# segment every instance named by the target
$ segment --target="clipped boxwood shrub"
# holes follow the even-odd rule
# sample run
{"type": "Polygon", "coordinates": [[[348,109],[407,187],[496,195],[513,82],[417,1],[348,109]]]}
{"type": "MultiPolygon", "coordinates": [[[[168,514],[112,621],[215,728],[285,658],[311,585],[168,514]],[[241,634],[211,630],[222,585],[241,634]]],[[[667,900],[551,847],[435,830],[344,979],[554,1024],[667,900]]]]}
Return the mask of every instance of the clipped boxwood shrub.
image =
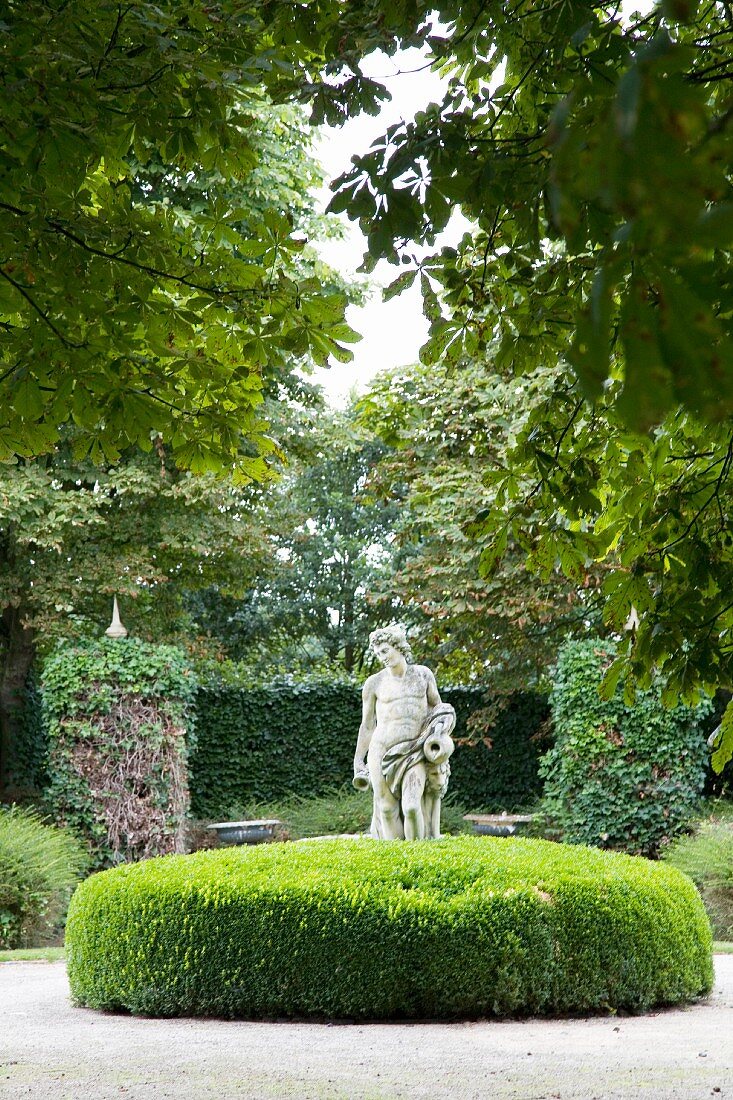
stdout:
{"type": "Polygon", "coordinates": [[[710,991],[712,980],[711,933],[702,903],[691,881],[672,867],[598,850],[572,848],[541,841],[463,837],[412,843],[336,839],[204,852],[115,868],[84,881],[73,898],[67,926],[67,964],[73,997],[79,1005],[153,1015],[210,1015],[228,1017],[454,1018],[492,1014],[591,1012],[678,1003],[710,991]]]}
{"type": "Polygon", "coordinates": [[[42,944],[53,936],[62,922],[73,888],[87,867],[88,860],[80,842],[68,832],[45,823],[35,811],[17,806],[0,807],[0,948],[7,949],[42,944]]]}
{"type": "Polygon", "coordinates": [[[620,686],[608,700],[601,698],[597,689],[614,656],[611,644],[596,640],[569,641],[560,652],[550,697],[556,742],[539,766],[545,781],[543,809],[569,842],[600,846],[653,856],[687,825],[696,812],[704,784],[707,753],[704,731],[713,706],[708,699],[693,707],[680,704],[670,709],[662,705],[659,686],[637,691],[634,706],[626,705],[620,686]]]}
{"type": "Polygon", "coordinates": [[[124,640],[107,639],[58,650],[44,665],[41,685],[49,745],[48,771],[51,778],[46,795],[60,823],[70,825],[86,842],[97,866],[184,850],[184,827],[189,804],[186,743],[192,739],[191,703],[196,683],[182,651],[173,646],[152,644],[129,638],[124,640]]]}
{"type": "MultiPolygon", "coordinates": [[[[228,817],[232,808],[247,802],[269,802],[294,794],[318,797],[341,787],[352,775],[354,750],[361,718],[361,687],[351,682],[315,680],[301,682],[285,679],[247,688],[234,684],[202,685],[196,696],[196,745],[189,760],[192,812],[202,818],[228,817]]],[[[478,730],[469,723],[476,711],[486,711],[487,689],[474,686],[444,687],[441,695],[457,709],[456,752],[452,761],[451,794],[462,804],[475,809],[509,808],[529,801],[539,793],[538,760],[542,748],[533,737],[549,712],[545,696],[522,692],[503,698],[490,725],[478,730]]]]}

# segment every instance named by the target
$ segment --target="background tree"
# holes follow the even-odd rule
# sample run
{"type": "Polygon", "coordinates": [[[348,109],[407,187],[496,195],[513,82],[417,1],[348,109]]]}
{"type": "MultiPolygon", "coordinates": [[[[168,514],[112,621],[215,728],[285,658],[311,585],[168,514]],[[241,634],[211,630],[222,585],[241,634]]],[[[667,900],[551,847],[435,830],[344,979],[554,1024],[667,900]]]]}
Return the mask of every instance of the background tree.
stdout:
{"type": "MultiPolygon", "coordinates": [[[[502,514],[502,501],[486,471],[507,472],[506,451],[533,412],[526,388],[520,391],[511,377],[488,379],[483,364],[465,361],[457,371],[442,362],[428,368],[420,365],[378,376],[359,405],[361,421],[389,446],[371,479],[372,490],[379,496],[400,500],[392,570],[381,575],[381,597],[400,601],[416,633],[422,634],[444,677],[489,679],[495,684],[538,684],[554,661],[559,641],[568,634],[587,631],[589,625],[600,621],[602,570],[574,565],[567,578],[553,556],[542,582],[534,574],[541,516],[529,498],[523,520],[530,533],[520,539],[507,529],[504,555],[485,554],[469,532],[477,514],[502,514]]],[[[551,371],[534,379],[534,400],[541,403],[551,371]]]]}
{"type": "Polygon", "coordinates": [[[203,593],[192,602],[194,621],[250,668],[271,676],[274,669],[310,673],[317,665],[340,666],[346,674],[361,669],[367,656],[369,631],[396,612],[393,600],[375,607],[372,597],[390,572],[393,532],[399,509],[399,502],[377,501],[370,492],[370,480],[385,447],[355,423],[353,411],[321,413],[309,423],[310,454],[294,464],[260,501],[259,521],[267,531],[272,567],[261,575],[244,601],[222,597],[221,591],[203,593]]]}
{"type": "MultiPolygon", "coordinates": [[[[443,102],[390,129],[336,186],[334,206],[360,219],[369,236],[369,267],[381,256],[408,262],[393,291],[420,274],[431,331],[424,362],[482,358],[488,376],[510,367],[520,379],[550,367],[554,384],[516,444],[503,488],[508,516],[496,508],[475,529],[491,557],[504,552],[507,516],[517,542],[532,532],[522,521],[525,484],[542,521],[534,561],[619,559],[605,591],[612,623],[623,601],[633,602],[640,620],[627,661],[613,672],[645,675],[656,661],[674,693],[731,681],[733,610],[726,599],[732,553],[727,539],[733,385],[731,330],[731,26],[727,5],[664,2],[644,16],[626,19],[615,5],[579,0],[561,5],[457,3],[316,0],[308,5],[140,4],[12,4],[3,61],[13,99],[5,113],[2,247],[8,357],[5,361],[6,451],[48,448],[53,429],[72,414],[97,456],[130,439],[147,447],[152,430],[170,438],[178,459],[199,468],[238,459],[242,427],[254,444],[268,446],[254,412],[263,364],[311,352],[322,359],[351,334],[342,327],[342,299],[320,300],[317,287],[301,286],[278,266],[284,251],[298,249],[279,214],[266,216],[249,253],[226,240],[233,210],[212,211],[207,222],[135,200],[130,153],[146,164],[154,147],[164,162],[237,176],[248,156],[244,105],[265,89],[279,99],[296,94],[314,103],[313,119],[335,121],[361,110],[374,111],[385,90],[361,73],[360,61],[375,46],[424,45],[451,81],[443,102]],[[477,226],[459,245],[416,262],[412,243],[432,245],[457,204],[477,226]]],[[[718,760],[733,751],[733,711],[729,712],[718,760]]],[[[244,454],[242,477],[261,472],[256,455],[244,454]]]]}
{"type": "Polygon", "coordinates": [[[385,16],[386,3],[362,5],[374,17],[382,13],[386,48],[419,40],[450,82],[443,101],[418,114],[414,123],[394,125],[336,184],[332,206],[359,218],[369,241],[369,264],[382,255],[421,270],[434,326],[427,353],[474,354],[498,336],[500,358],[522,370],[566,350],[587,396],[600,397],[605,380],[622,376],[615,398],[629,426],[646,429],[680,404],[718,424],[733,413],[733,376],[719,368],[731,360],[729,246],[733,237],[731,201],[730,63],[733,32],[726,4],[660,3],[644,16],[624,17],[616,5],[587,1],[538,7],[527,0],[509,6],[449,1],[434,9],[445,31],[438,31],[428,3],[407,4],[385,16]],[[432,244],[457,205],[477,226],[458,246],[413,265],[413,243],[432,244]],[[431,290],[442,286],[451,315],[444,318],[431,290]],[[623,352],[618,363],[611,355],[617,343],[623,352]]]}
{"type": "Polygon", "coordinates": [[[163,450],[148,456],[137,452],[106,468],[73,459],[68,447],[63,454],[57,449],[55,456],[0,466],[0,630],[2,673],[0,680],[0,776],[6,777],[28,672],[37,652],[47,650],[57,641],[100,632],[109,615],[112,593],[121,597],[126,625],[137,635],[150,638],[169,636],[181,627],[183,594],[215,582],[223,592],[244,593],[268,564],[268,549],[263,532],[255,519],[249,493],[211,475],[192,476],[169,464],[163,450]]]}
{"type": "MultiPolygon", "coordinates": [[[[146,68],[164,47],[193,65],[197,49],[242,60],[255,38],[226,47],[211,41],[206,24],[190,24],[174,2],[155,12],[147,3],[126,11],[107,4],[67,4],[84,18],[79,26],[53,19],[54,5],[43,7],[48,39],[40,47],[30,33],[27,10],[14,11],[10,26],[20,49],[13,62],[30,87],[40,56],[46,59],[44,99],[35,114],[61,110],[59,147],[69,159],[53,173],[40,150],[53,138],[42,129],[34,170],[23,183],[29,195],[43,192],[44,215],[33,221],[39,240],[17,235],[30,226],[18,210],[0,206],[8,237],[46,266],[42,294],[68,319],[72,307],[86,332],[103,332],[121,355],[92,364],[94,335],[80,362],[39,355],[28,372],[10,372],[3,383],[14,393],[6,408],[9,424],[32,393],[33,429],[14,450],[51,450],[42,460],[0,464],[0,727],[0,779],[6,771],[25,680],[35,653],[59,638],[99,628],[109,613],[109,593],[133,596],[123,613],[136,634],[161,639],[183,628],[187,620],[183,597],[206,585],[241,597],[270,567],[270,547],[254,514],[256,493],[244,491],[240,483],[270,476],[272,464],[303,450],[302,420],[297,409],[322,407],[322,395],[304,378],[310,364],[327,355],[317,310],[324,307],[333,322],[356,289],[343,283],[303,242],[304,233],[326,237],[336,231],[333,220],[316,214],[313,192],[321,180],[301,111],[268,103],[261,87],[229,88],[227,75],[219,104],[207,94],[199,105],[202,118],[189,120],[203,146],[190,137],[183,150],[164,141],[166,118],[178,134],[183,121],[165,113],[175,107],[145,104],[163,128],[151,136],[143,119],[133,134],[126,114],[139,92],[123,86],[98,89],[116,70],[130,75],[129,50],[145,53],[140,89],[163,82],[172,95],[179,76],[146,68]],[[139,415],[141,393],[132,374],[141,367],[151,387],[149,411],[162,395],[154,379],[157,367],[133,349],[151,339],[169,307],[179,311],[187,295],[184,325],[193,344],[185,371],[169,359],[156,361],[170,384],[183,394],[192,371],[198,412],[169,444],[162,439],[164,417],[139,415]],[[260,327],[256,347],[242,328],[242,305],[257,282],[279,288],[281,309],[291,295],[296,328],[304,323],[314,335],[270,350],[264,315],[273,301],[254,293],[250,315],[260,327]],[[172,296],[166,288],[173,281],[167,262],[199,279],[232,264],[249,288],[240,302],[212,282],[210,298],[187,285],[172,296]],[[53,85],[79,63],[79,52],[92,54],[106,28],[110,33],[97,75],[81,69],[81,82],[101,103],[56,102],[63,90],[53,85]],[[229,447],[236,461],[228,484],[185,477],[181,465],[219,464],[229,447]],[[85,166],[107,184],[88,210],[79,195],[63,195],[70,179],[85,166]],[[34,392],[45,364],[77,375],[55,379],[69,400],[39,412],[54,386],[34,392]],[[216,382],[216,370],[193,346],[200,339],[215,339],[223,389],[216,382]],[[230,152],[206,148],[206,111],[214,112],[217,133],[230,152]],[[209,417],[206,454],[189,446],[210,415],[228,426],[224,437],[209,417]],[[99,256],[96,246],[127,226],[120,254],[99,256]],[[74,136],[73,111],[85,112],[88,162],[74,136]],[[68,238],[61,223],[52,223],[46,205],[67,202],[65,226],[81,237],[68,238]],[[109,161],[109,141],[130,140],[116,161],[109,161]],[[109,164],[117,164],[117,186],[109,189],[109,164]],[[58,437],[36,435],[53,420],[58,437]],[[67,296],[59,299],[57,280],[66,278],[67,296]],[[273,244],[280,231],[299,240],[273,244]],[[110,132],[95,133],[110,112],[110,132]],[[87,368],[96,374],[98,388],[88,386],[87,368]],[[120,110],[127,121],[114,140],[120,110]],[[239,386],[249,395],[234,408],[239,386]],[[117,396],[105,389],[113,373],[117,396]],[[246,345],[249,364],[236,364],[246,345]],[[128,372],[126,354],[137,364],[128,372]],[[269,233],[274,251],[262,241],[269,233]]],[[[7,325],[3,345],[8,355],[20,354],[18,341],[35,341],[39,331],[7,325]]],[[[164,338],[171,352],[176,334],[170,329],[164,338]]],[[[226,17],[226,7],[206,14],[226,17]]]]}

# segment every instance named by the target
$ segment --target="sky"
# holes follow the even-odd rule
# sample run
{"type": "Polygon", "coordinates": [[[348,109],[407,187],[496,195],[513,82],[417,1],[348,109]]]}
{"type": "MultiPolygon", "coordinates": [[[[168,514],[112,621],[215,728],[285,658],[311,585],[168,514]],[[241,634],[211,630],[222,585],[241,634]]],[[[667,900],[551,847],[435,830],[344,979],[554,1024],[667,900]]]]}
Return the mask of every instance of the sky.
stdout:
{"type": "MultiPolygon", "coordinates": [[[[427,337],[428,324],[422,313],[421,295],[416,282],[410,290],[384,304],[378,288],[364,307],[349,307],[346,320],[364,337],[360,343],[353,346],[354,362],[346,365],[336,364],[328,370],[320,370],[312,377],[324,387],[331,405],[342,406],[347,401],[350,391],[364,392],[369,381],[378,371],[410,364],[417,360],[419,349],[427,337]]],[[[424,55],[414,49],[403,51],[391,58],[378,52],[366,59],[363,67],[366,74],[383,82],[392,96],[377,117],[364,115],[349,121],[341,128],[324,127],[315,148],[316,157],[322,164],[328,179],[334,179],[348,169],[353,155],[365,152],[375,139],[390,125],[401,120],[409,121],[430,103],[441,99],[446,82],[427,68],[424,55]]],[[[324,260],[347,276],[355,274],[366,248],[366,240],[357,225],[340,216],[347,229],[343,240],[318,244],[318,251],[324,260]]],[[[369,279],[385,287],[400,273],[400,267],[381,261],[369,279]]],[[[330,193],[326,187],[318,197],[323,209],[328,204],[330,193]]],[[[449,226],[441,242],[458,236],[459,229],[449,226]]]]}

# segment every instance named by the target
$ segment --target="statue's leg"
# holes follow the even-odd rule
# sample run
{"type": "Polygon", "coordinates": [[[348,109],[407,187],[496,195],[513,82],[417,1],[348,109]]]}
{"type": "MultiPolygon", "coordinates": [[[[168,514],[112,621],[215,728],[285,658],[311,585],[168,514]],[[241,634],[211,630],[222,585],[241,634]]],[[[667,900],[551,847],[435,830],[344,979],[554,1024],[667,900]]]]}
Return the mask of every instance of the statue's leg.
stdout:
{"type": "MultiPolygon", "coordinates": [[[[377,807],[381,839],[404,839],[405,833],[399,804],[387,787],[380,794],[377,807]]],[[[375,794],[375,804],[377,799],[375,794]]]]}
{"type": "Polygon", "coordinates": [[[436,768],[428,769],[423,806],[426,825],[426,835],[433,840],[441,837],[440,821],[442,802],[442,796],[447,786],[447,777],[450,773],[448,765],[444,763],[436,768]]]}
{"type": "Polygon", "coordinates": [[[441,834],[440,829],[440,823],[441,807],[442,801],[439,795],[432,795],[432,804],[430,813],[431,821],[429,835],[433,838],[440,838],[441,834]]]}
{"type": "Polygon", "coordinates": [[[373,798],[373,812],[368,835],[375,839],[382,839],[380,832],[380,825],[379,816],[376,804],[376,798],[373,798]]]}
{"type": "Polygon", "coordinates": [[[374,794],[372,828],[372,834],[379,839],[404,839],[404,831],[399,802],[393,795],[386,783],[381,771],[381,755],[375,754],[369,756],[367,760],[374,794]]]}
{"type": "Polygon", "coordinates": [[[425,788],[425,769],[419,765],[409,769],[404,778],[402,786],[402,809],[404,817],[404,830],[406,839],[424,839],[426,834],[426,824],[423,813],[422,801],[425,788]]]}
{"type": "Polygon", "coordinates": [[[399,809],[399,805],[383,807],[382,818],[382,825],[384,832],[384,839],[397,839],[401,840],[405,838],[403,821],[399,809]]]}
{"type": "Polygon", "coordinates": [[[425,826],[425,839],[432,839],[435,835],[433,831],[434,825],[434,806],[435,798],[434,793],[430,788],[429,780],[425,787],[422,802],[422,809],[425,826]]]}

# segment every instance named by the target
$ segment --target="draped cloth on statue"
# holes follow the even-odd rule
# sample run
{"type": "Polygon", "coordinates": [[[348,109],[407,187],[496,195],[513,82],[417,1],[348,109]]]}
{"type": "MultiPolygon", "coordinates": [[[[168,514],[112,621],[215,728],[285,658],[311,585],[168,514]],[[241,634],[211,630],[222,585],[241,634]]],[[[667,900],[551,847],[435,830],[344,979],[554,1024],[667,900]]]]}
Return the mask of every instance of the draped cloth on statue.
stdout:
{"type": "Polygon", "coordinates": [[[425,768],[435,795],[442,798],[447,789],[450,772],[448,760],[454,749],[454,744],[450,734],[455,726],[456,716],[454,708],[450,704],[440,703],[427,714],[416,738],[397,742],[386,751],[382,759],[382,773],[393,796],[400,800],[403,783],[406,775],[413,768],[420,765],[425,768]]]}

